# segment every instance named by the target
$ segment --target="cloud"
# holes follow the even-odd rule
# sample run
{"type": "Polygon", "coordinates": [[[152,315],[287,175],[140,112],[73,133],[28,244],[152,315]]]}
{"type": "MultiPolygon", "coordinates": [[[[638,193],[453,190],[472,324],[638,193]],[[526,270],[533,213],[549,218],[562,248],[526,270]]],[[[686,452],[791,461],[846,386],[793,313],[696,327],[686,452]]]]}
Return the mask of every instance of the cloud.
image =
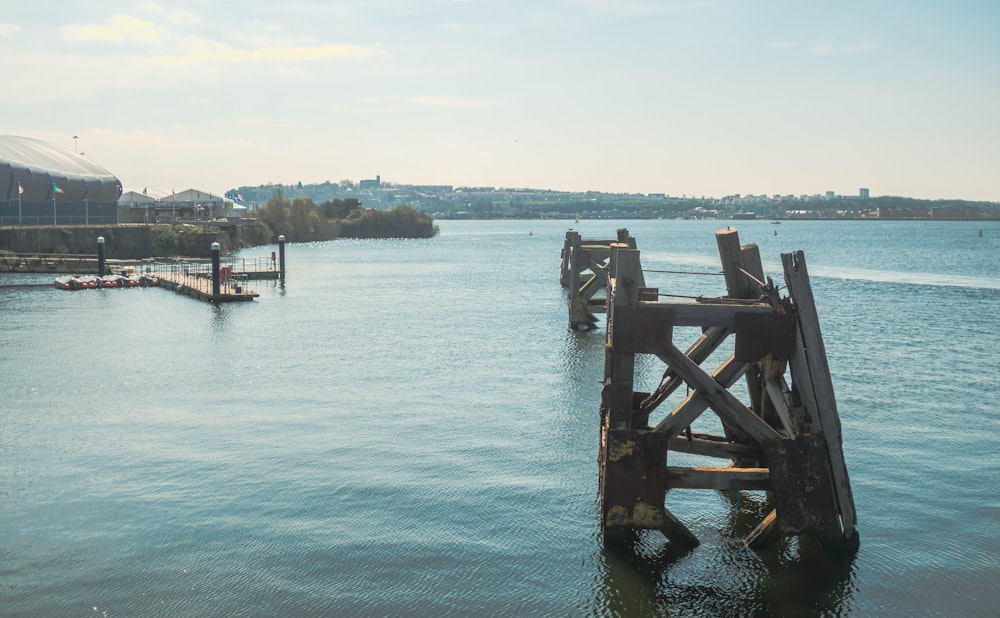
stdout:
{"type": "Polygon", "coordinates": [[[266,47],[255,49],[241,49],[206,39],[196,39],[187,44],[187,49],[178,55],[168,55],[151,58],[148,62],[163,66],[184,66],[201,63],[249,63],[261,61],[271,61],[288,62],[321,60],[338,58],[371,56],[376,53],[376,49],[350,44],[333,44],[314,46],[284,47],[266,47]]]}
{"type": "Polygon", "coordinates": [[[60,27],[59,32],[64,40],[74,42],[115,42],[134,41],[144,43],[160,43],[162,38],[154,23],[149,21],[121,14],[115,14],[104,24],[72,25],[60,27]]]}
{"type": "Polygon", "coordinates": [[[0,37],[9,37],[14,35],[21,31],[21,26],[16,24],[0,23],[0,37]]]}

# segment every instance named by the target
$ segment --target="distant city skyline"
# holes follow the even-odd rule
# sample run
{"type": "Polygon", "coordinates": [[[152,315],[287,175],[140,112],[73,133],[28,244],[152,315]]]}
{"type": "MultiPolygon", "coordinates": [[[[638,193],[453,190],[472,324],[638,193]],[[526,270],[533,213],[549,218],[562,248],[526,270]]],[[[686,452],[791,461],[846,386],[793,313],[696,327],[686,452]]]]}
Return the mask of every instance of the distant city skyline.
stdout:
{"type": "Polygon", "coordinates": [[[30,3],[0,0],[0,67],[8,92],[0,102],[5,134],[39,138],[80,152],[117,176],[127,188],[161,193],[193,187],[221,192],[233,187],[271,182],[289,184],[381,177],[400,184],[440,184],[717,197],[738,194],[856,194],[860,186],[874,193],[929,199],[1000,200],[995,164],[1000,160],[1000,127],[994,107],[1000,96],[1000,46],[994,31],[1000,20],[1000,3],[990,0],[896,3],[849,0],[827,4],[739,0],[436,0],[348,0],[344,2],[222,2],[30,3]]]}

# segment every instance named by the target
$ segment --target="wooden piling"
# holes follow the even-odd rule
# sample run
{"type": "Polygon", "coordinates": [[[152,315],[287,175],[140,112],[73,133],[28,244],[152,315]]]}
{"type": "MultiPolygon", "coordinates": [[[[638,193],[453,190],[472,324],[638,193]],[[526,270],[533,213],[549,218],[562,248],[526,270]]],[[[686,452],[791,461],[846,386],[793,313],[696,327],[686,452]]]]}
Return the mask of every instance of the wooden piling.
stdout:
{"type": "Polygon", "coordinates": [[[761,547],[783,536],[809,534],[828,547],[857,548],[856,515],[843,453],[840,424],[803,252],[781,256],[789,297],[782,298],[771,280],[764,275],[757,245],[740,246],[736,230],[729,228],[716,234],[727,290],[725,296],[693,302],[662,302],[645,290],[638,250],[626,243],[612,243],[608,280],[605,378],[601,396],[600,491],[602,525],[605,534],[614,535],[637,529],[657,529],[682,546],[696,546],[698,540],[668,509],[663,499],[669,489],[766,490],[773,496],[775,507],[744,541],[752,547],[761,547]],[[649,393],[638,392],[634,383],[635,354],[655,355],[668,365],[660,384],[649,393]],[[667,466],[669,450],[730,461],[729,466],[667,466]],[[720,420],[724,436],[694,434],[689,427],[703,412],[711,410],[720,420]],[[648,418],[684,384],[689,393],[652,428],[648,418]],[[676,326],[701,326],[701,335],[683,352],[673,340],[676,326]],[[700,366],[733,335],[733,352],[713,371],[700,366]],[[743,378],[746,384],[748,405],[729,390],[743,378]]]}
{"type": "Polygon", "coordinates": [[[629,234],[627,229],[622,228],[617,231],[617,239],[583,239],[579,233],[572,230],[567,231],[561,256],[560,284],[568,290],[569,327],[574,330],[592,330],[596,328],[597,322],[596,314],[606,312],[607,298],[599,294],[607,288],[608,269],[611,256],[611,244],[620,243],[635,248],[635,241],[629,234]]]}

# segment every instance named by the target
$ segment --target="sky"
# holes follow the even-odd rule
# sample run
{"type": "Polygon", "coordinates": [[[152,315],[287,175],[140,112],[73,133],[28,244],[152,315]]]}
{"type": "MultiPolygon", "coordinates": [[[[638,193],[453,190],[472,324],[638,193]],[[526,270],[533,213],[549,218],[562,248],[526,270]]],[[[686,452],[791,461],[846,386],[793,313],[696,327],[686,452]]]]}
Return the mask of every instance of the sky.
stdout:
{"type": "Polygon", "coordinates": [[[192,188],[220,193],[244,185],[334,182],[381,177],[383,182],[705,196],[820,193],[890,195],[935,199],[1000,200],[1000,1],[988,0],[291,0],[50,1],[0,0],[0,134],[34,137],[76,150],[117,176],[126,188],[161,195],[192,188]]]}

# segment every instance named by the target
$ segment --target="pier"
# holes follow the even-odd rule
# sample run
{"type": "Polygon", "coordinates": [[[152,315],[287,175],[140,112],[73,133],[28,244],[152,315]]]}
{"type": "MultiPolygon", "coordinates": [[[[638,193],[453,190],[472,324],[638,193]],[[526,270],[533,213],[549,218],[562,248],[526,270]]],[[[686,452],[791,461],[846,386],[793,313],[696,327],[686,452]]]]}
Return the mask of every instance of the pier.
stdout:
{"type": "Polygon", "coordinates": [[[217,285],[213,279],[211,270],[203,269],[195,269],[174,265],[169,269],[157,268],[154,272],[159,286],[199,300],[218,303],[251,301],[255,298],[259,297],[259,293],[245,287],[249,275],[222,270],[217,285]]]}
{"type": "Polygon", "coordinates": [[[156,285],[199,300],[216,303],[252,301],[260,295],[248,287],[248,282],[255,280],[285,280],[285,236],[278,236],[278,251],[271,251],[271,258],[222,258],[219,243],[211,243],[211,260],[180,259],[114,260],[106,258],[105,238],[97,237],[97,255],[44,255],[0,254],[0,272],[37,273],[77,275],[73,277],[63,277],[56,281],[56,287],[67,290],[78,290],[113,287],[134,287],[156,285]],[[77,280],[86,279],[85,283],[77,280]]]}
{"type": "Polygon", "coordinates": [[[787,297],[764,274],[757,245],[741,245],[735,229],[716,232],[726,290],[717,297],[699,297],[690,302],[664,301],[659,289],[646,287],[637,249],[629,243],[612,243],[607,267],[607,312],[605,373],[600,404],[599,484],[601,524],[605,537],[617,537],[643,529],[659,530],[678,546],[695,547],[699,539],[667,508],[666,499],[669,490],[708,490],[733,492],[766,491],[773,506],[744,540],[748,547],[763,548],[785,536],[810,535],[827,548],[854,550],[858,547],[857,518],[842,446],[841,425],[803,251],[781,255],[787,297]],[[647,389],[635,383],[636,356],[651,355],[666,364],[660,382],[647,389]],[[709,410],[721,426],[721,435],[694,432],[691,425],[709,410]],[[706,458],[706,466],[670,466],[670,453],[684,453],[684,460],[706,458]],[[747,388],[742,400],[731,390],[742,380],[747,388]],[[686,347],[678,338],[687,331],[697,335],[686,347]],[[714,369],[701,367],[712,359],[722,360],[714,369]],[[670,400],[666,414],[654,415],[670,400]]]}
{"type": "Polygon", "coordinates": [[[594,330],[597,326],[596,313],[605,313],[607,304],[607,297],[600,294],[605,291],[608,278],[608,265],[611,255],[611,246],[616,243],[623,243],[634,249],[636,245],[635,239],[630,236],[627,229],[619,228],[616,239],[583,239],[577,231],[567,230],[561,255],[560,283],[568,292],[569,326],[574,330],[594,330]]]}

